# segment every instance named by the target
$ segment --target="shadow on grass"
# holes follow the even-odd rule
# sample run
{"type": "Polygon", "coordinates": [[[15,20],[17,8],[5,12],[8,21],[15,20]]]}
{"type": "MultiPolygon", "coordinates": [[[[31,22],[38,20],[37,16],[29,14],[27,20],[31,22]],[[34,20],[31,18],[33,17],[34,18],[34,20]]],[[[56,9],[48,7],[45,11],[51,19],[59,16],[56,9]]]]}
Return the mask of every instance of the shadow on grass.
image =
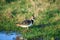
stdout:
{"type": "Polygon", "coordinates": [[[49,27],[50,26],[54,26],[60,24],[60,20],[56,21],[51,23],[49,22],[46,24],[34,25],[30,28],[43,28],[47,26],[49,27]]]}
{"type": "Polygon", "coordinates": [[[17,0],[6,0],[7,3],[10,3],[15,1],[17,0]]]}

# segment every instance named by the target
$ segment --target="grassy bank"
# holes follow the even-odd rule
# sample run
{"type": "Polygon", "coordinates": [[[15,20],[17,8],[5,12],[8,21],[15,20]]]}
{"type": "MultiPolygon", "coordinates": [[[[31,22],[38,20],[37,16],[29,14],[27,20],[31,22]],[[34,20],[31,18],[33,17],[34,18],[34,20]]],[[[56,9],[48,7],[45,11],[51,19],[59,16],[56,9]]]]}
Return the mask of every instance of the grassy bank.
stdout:
{"type": "Polygon", "coordinates": [[[60,33],[59,35],[60,31],[60,4],[59,0],[49,0],[51,1],[47,0],[0,0],[0,31],[3,31],[4,30],[8,32],[10,31],[14,31],[22,33],[23,36],[29,40],[29,39],[34,40],[32,39],[36,40],[33,38],[43,37],[43,40],[54,40],[56,36],[57,37],[60,38],[60,33]],[[36,18],[34,21],[34,23],[29,29],[18,27],[16,25],[17,22],[22,22],[26,17],[26,19],[30,19],[30,17],[34,14],[36,18]]]}

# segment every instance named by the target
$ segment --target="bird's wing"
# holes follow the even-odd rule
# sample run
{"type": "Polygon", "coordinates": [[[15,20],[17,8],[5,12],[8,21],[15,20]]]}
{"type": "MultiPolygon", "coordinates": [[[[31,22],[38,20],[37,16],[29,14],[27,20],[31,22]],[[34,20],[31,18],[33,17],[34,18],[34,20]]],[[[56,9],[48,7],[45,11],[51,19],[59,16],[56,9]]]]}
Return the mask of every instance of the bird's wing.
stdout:
{"type": "Polygon", "coordinates": [[[31,20],[25,20],[21,23],[24,25],[29,25],[31,22],[31,20]]]}

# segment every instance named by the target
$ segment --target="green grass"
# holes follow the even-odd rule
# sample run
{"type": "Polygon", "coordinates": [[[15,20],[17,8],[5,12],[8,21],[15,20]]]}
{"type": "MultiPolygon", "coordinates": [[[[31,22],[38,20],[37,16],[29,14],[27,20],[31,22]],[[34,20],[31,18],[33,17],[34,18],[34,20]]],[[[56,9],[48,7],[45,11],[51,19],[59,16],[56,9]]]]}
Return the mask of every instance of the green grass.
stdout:
{"type": "MultiPolygon", "coordinates": [[[[41,10],[38,13],[34,13],[35,12],[34,6],[31,4],[31,2],[27,0],[4,0],[4,1],[1,0],[0,2],[0,31],[3,31],[4,30],[4,31],[10,32],[10,31],[16,31],[16,32],[19,32],[22,33],[23,37],[27,38],[29,40],[30,38],[32,40],[34,39],[35,40],[35,38],[38,38],[42,36],[43,37],[43,40],[54,40],[52,38],[54,38],[57,36],[60,38],[60,34],[59,33],[60,33],[60,18],[59,18],[60,17],[60,9],[59,9],[60,7],[59,7],[60,3],[58,2],[59,0],[55,1],[55,0],[53,0],[53,3],[49,3],[49,1],[48,0],[45,0],[45,1],[41,1],[44,2],[41,4],[42,8],[46,8],[45,10],[43,9],[43,11],[41,10]],[[32,16],[32,14],[34,14],[37,15],[38,14],[38,16],[36,16],[36,18],[33,25],[32,25],[32,27],[29,28],[29,29],[26,29],[26,28],[21,28],[21,27],[18,27],[16,26],[16,22],[20,22],[25,19],[24,18],[26,18],[29,19],[32,16]],[[46,5],[46,4],[43,4],[47,2],[48,4],[50,4],[49,6],[47,5],[47,8],[42,5],[46,5]],[[57,3],[59,4],[58,6],[57,3]],[[27,5],[29,5],[27,6],[27,5]],[[30,8],[30,9],[29,8],[30,8]],[[28,10],[29,9],[29,10],[28,10]],[[29,11],[30,10],[30,11],[29,11]]],[[[40,2],[36,1],[37,3],[36,5],[38,5],[38,3],[40,2]]],[[[38,8],[38,7],[37,8],[38,8]]],[[[37,9],[36,9],[37,10],[37,9]]]]}

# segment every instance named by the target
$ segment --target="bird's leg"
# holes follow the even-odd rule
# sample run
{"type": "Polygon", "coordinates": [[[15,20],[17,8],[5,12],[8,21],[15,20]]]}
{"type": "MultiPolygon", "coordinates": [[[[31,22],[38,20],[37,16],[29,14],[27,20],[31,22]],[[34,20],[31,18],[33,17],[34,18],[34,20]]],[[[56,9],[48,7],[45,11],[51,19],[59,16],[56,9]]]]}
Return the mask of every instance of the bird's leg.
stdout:
{"type": "Polygon", "coordinates": [[[27,31],[29,29],[27,26],[27,31]]]}

